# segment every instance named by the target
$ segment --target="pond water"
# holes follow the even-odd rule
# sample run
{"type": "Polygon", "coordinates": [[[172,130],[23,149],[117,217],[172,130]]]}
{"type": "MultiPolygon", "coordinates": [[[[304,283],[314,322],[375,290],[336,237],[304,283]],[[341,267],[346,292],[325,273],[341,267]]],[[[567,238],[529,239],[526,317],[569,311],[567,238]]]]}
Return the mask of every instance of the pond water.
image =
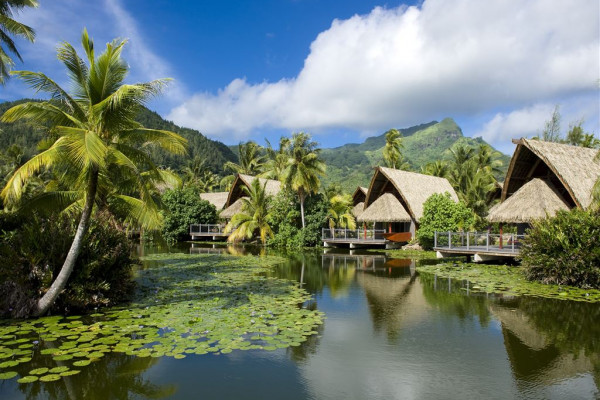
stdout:
{"type": "MultiPolygon", "coordinates": [[[[435,260],[391,259],[382,253],[345,251],[332,249],[285,256],[287,261],[270,271],[270,276],[296,281],[313,296],[303,308],[322,311],[326,318],[316,334],[296,346],[273,350],[234,350],[225,354],[188,354],[183,360],[172,357],[139,357],[122,353],[110,353],[82,369],[81,373],[52,382],[17,383],[16,379],[0,380],[0,398],[105,399],[169,398],[194,399],[463,399],[468,398],[505,399],[592,399],[600,397],[600,304],[527,297],[505,297],[470,292],[468,282],[444,279],[416,272],[418,263],[431,263],[435,260]]],[[[252,249],[196,245],[182,251],[194,253],[247,253],[252,249]]]]}

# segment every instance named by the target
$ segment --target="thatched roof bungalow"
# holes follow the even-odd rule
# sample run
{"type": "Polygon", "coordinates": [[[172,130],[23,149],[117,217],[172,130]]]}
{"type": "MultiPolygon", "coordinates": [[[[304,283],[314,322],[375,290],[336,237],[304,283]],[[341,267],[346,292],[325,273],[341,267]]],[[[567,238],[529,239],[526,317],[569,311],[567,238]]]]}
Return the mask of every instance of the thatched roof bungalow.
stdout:
{"type": "Polygon", "coordinates": [[[281,191],[281,182],[276,180],[261,178],[243,174],[237,174],[232,186],[228,194],[228,196],[224,206],[224,210],[220,213],[220,217],[224,219],[229,219],[241,211],[242,202],[239,200],[246,195],[242,188],[245,187],[249,188],[254,180],[259,178],[259,183],[265,186],[265,190],[268,195],[275,196],[281,191]]]}
{"type": "Polygon", "coordinates": [[[358,186],[352,196],[353,204],[352,214],[357,218],[364,210],[364,202],[369,188],[358,186]]]}
{"type": "Polygon", "coordinates": [[[377,167],[371,181],[365,201],[365,210],[358,218],[359,222],[369,223],[374,222],[381,227],[387,227],[388,232],[410,232],[414,236],[420,220],[423,215],[423,204],[433,194],[448,192],[453,200],[458,202],[458,196],[447,179],[428,175],[382,167],[377,167]]]}
{"type": "Polygon", "coordinates": [[[217,210],[218,211],[222,210],[226,204],[229,192],[215,192],[213,193],[201,193],[200,198],[207,201],[213,205],[214,205],[217,210]]]}
{"type": "Polygon", "coordinates": [[[512,140],[517,146],[510,163],[505,182],[503,186],[501,199],[502,203],[492,208],[488,216],[489,222],[501,222],[523,224],[527,224],[536,219],[544,218],[548,215],[554,215],[558,210],[576,208],[586,209],[592,204],[592,189],[595,182],[600,176],[600,162],[593,160],[598,150],[564,144],[530,139],[512,140]]]}

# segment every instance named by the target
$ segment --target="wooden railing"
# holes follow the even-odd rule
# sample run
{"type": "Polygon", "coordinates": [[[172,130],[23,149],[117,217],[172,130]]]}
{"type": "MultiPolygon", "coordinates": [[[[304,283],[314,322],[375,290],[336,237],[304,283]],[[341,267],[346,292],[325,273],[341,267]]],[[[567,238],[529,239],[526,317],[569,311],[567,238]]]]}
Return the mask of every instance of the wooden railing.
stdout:
{"type": "Polygon", "coordinates": [[[225,235],[224,231],[225,225],[219,224],[191,224],[190,227],[190,232],[189,232],[191,236],[221,236],[225,235]]]}
{"type": "Polygon", "coordinates": [[[500,252],[519,253],[524,235],[519,235],[510,233],[506,234],[493,234],[486,232],[444,232],[434,231],[434,249],[439,250],[458,250],[495,252],[502,251],[500,252]]]}
{"type": "Polygon", "coordinates": [[[385,239],[384,235],[386,231],[382,229],[334,229],[322,228],[322,241],[380,241],[384,243],[385,239]]]}

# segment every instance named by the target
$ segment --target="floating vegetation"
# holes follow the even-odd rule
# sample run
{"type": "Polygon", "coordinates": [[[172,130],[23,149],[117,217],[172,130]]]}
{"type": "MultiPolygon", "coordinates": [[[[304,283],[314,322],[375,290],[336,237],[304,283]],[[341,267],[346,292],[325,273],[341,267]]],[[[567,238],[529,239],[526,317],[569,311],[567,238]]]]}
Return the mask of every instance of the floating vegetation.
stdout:
{"type": "Polygon", "coordinates": [[[575,288],[575,287],[545,284],[528,281],[522,267],[499,265],[491,265],[467,263],[446,263],[434,265],[423,265],[416,267],[419,273],[433,274],[439,277],[461,280],[465,280],[470,282],[469,290],[474,292],[493,293],[498,293],[517,296],[522,295],[588,302],[600,302],[600,290],[575,288]]]}
{"type": "Polygon", "coordinates": [[[137,296],[129,308],[110,309],[87,316],[55,316],[0,325],[0,379],[12,379],[20,375],[19,383],[58,381],[65,376],[75,375],[92,363],[113,352],[140,357],[171,357],[183,360],[187,355],[228,354],[235,350],[272,350],[299,345],[315,334],[323,318],[322,312],[306,309],[303,305],[311,296],[291,281],[265,276],[271,266],[283,260],[275,257],[236,257],[224,255],[199,255],[167,254],[146,257],[147,266],[139,271],[137,296]]]}

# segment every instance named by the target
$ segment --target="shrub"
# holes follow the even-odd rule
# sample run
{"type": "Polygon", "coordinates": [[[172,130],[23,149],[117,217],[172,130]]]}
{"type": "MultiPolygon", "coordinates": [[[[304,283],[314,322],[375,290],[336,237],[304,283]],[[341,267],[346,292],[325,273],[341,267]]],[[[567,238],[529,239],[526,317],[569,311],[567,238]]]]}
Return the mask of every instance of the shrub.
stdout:
{"type": "Polygon", "coordinates": [[[275,247],[296,249],[319,245],[321,238],[321,230],[326,225],[328,209],[328,199],[322,194],[317,194],[307,197],[305,204],[305,229],[301,228],[300,204],[297,196],[294,192],[287,190],[282,190],[274,199],[271,212],[272,216],[270,224],[275,233],[273,238],[269,240],[268,244],[275,247]]]}
{"type": "Polygon", "coordinates": [[[600,288],[600,245],[597,240],[600,236],[600,213],[575,209],[575,210],[558,212],[555,217],[545,219],[535,222],[524,240],[520,255],[523,264],[526,268],[527,276],[530,280],[540,281],[546,283],[584,287],[600,288]]]}
{"type": "Polygon", "coordinates": [[[199,191],[192,187],[188,187],[181,189],[167,190],[162,196],[162,200],[166,208],[162,233],[164,238],[171,243],[185,240],[189,238],[189,228],[191,224],[214,224],[217,220],[217,212],[215,207],[207,201],[201,199],[199,191]]]}
{"type": "MultiPolygon", "coordinates": [[[[77,227],[77,219],[55,215],[45,218],[34,216],[27,219],[9,214],[0,213],[0,260],[0,315],[18,317],[23,317],[29,314],[34,303],[51,284],[55,275],[59,273],[67,254],[77,227]]],[[[133,246],[123,229],[114,217],[107,212],[99,212],[91,221],[89,229],[84,239],[84,244],[66,288],[54,305],[53,310],[61,312],[82,311],[96,307],[115,304],[127,300],[133,287],[131,268],[134,263],[132,256],[133,246]]]]}
{"type": "Polygon", "coordinates": [[[461,202],[455,203],[447,192],[443,194],[434,194],[425,201],[423,211],[423,216],[420,221],[420,225],[416,235],[420,245],[426,249],[431,249],[434,244],[434,231],[456,231],[470,228],[474,224],[475,219],[472,211],[461,202]]]}

